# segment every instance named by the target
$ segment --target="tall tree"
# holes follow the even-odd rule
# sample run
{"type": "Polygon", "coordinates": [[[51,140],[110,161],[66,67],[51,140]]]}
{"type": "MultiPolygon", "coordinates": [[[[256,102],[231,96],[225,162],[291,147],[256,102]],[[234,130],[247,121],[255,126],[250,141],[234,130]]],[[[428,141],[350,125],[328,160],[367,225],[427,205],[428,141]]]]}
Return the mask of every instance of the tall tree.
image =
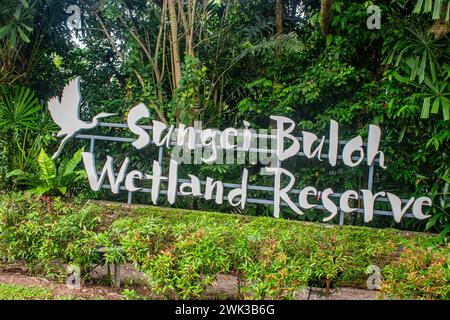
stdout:
{"type": "Polygon", "coordinates": [[[332,0],[321,0],[321,15],[320,24],[322,35],[324,36],[328,35],[331,31],[330,22],[331,24],[332,10],[332,0]]]}
{"type": "Polygon", "coordinates": [[[178,29],[177,15],[175,5],[175,0],[168,0],[169,16],[170,23],[171,45],[171,55],[173,74],[173,84],[174,88],[178,88],[180,83],[181,77],[181,63],[179,46],[178,29]]]}
{"type": "Polygon", "coordinates": [[[276,0],[276,18],[277,34],[282,34],[283,32],[283,26],[284,4],[283,0],[276,0]]]}

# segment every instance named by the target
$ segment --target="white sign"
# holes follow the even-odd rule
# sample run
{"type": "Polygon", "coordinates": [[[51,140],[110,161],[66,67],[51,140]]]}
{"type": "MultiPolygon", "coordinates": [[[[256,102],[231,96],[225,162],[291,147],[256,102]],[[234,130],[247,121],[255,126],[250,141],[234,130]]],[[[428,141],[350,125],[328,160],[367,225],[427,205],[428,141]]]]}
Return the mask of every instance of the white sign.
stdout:
{"type": "MultiPolygon", "coordinates": [[[[168,173],[164,175],[161,162],[153,161],[151,173],[132,169],[133,165],[128,157],[120,165],[117,173],[114,169],[114,159],[109,155],[99,172],[93,152],[83,152],[83,159],[91,189],[98,192],[107,181],[112,193],[117,194],[123,186],[128,192],[142,191],[139,181],[149,181],[151,185],[150,199],[156,205],[160,196],[162,183],[167,184],[166,194],[169,203],[174,204],[178,195],[199,197],[222,204],[226,198],[229,204],[244,209],[247,201],[249,173],[247,169],[243,169],[240,180],[235,188],[225,192],[224,182],[208,177],[204,183],[196,176],[190,175],[187,181],[180,183],[178,176],[179,166],[183,163],[192,163],[191,152],[194,152],[194,164],[212,165],[230,162],[229,155],[235,155],[238,150],[250,164],[262,163],[266,164],[260,174],[273,176],[273,216],[279,218],[281,206],[286,205],[297,214],[303,215],[305,210],[321,207],[329,213],[322,221],[326,222],[332,220],[339,212],[348,213],[354,212],[361,208],[352,207],[353,200],[361,200],[365,223],[373,219],[376,201],[380,198],[385,198],[389,202],[395,222],[399,222],[408,211],[417,219],[425,219],[431,216],[423,214],[423,207],[433,205],[429,197],[412,197],[404,201],[398,196],[387,191],[373,192],[370,188],[361,190],[348,190],[340,194],[338,202],[331,200],[337,196],[331,187],[321,190],[311,186],[306,187],[293,197],[292,191],[296,180],[293,174],[282,166],[283,161],[300,156],[325,162],[334,167],[340,163],[348,167],[366,166],[370,167],[377,163],[380,168],[386,169],[385,156],[380,148],[381,130],[377,125],[369,125],[367,141],[359,135],[345,142],[342,148],[339,138],[339,124],[331,119],[328,136],[319,137],[314,133],[303,131],[300,139],[294,136],[295,122],[287,117],[277,116],[270,117],[276,127],[269,136],[264,130],[262,134],[251,129],[247,121],[243,122],[245,129],[228,128],[222,131],[211,129],[202,129],[201,126],[187,127],[181,124],[176,128],[155,120],[149,120],[151,113],[144,104],[139,104],[128,112],[127,127],[136,137],[131,144],[137,151],[153,145],[172,150],[168,173]],[[151,133],[141,125],[136,124],[144,119],[152,128],[151,133]],[[270,140],[271,149],[264,150],[257,146],[268,145],[270,140]],[[328,153],[322,152],[326,141],[328,146],[328,153]]],[[[47,104],[55,123],[62,127],[57,136],[65,136],[53,158],[58,157],[65,142],[83,129],[91,129],[99,125],[98,119],[114,115],[109,113],[101,113],[93,118],[92,122],[82,121],[79,116],[79,110],[81,98],[79,88],[80,82],[78,78],[69,83],[64,90],[62,98],[51,98],[47,104]]]]}

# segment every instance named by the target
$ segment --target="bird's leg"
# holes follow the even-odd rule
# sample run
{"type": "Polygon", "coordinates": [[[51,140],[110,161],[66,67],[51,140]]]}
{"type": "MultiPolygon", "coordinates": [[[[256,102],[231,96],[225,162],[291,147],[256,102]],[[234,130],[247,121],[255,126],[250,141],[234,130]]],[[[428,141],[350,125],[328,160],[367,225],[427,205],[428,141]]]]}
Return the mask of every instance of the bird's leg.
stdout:
{"type": "Polygon", "coordinates": [[[53,160],[57,158],[60,154],[64,145],[67,141],[69,139],[73,136],[71,135],[66,135],[61,142],[59,147],[57,151],[53,154],[52,159],[53,160]]]}

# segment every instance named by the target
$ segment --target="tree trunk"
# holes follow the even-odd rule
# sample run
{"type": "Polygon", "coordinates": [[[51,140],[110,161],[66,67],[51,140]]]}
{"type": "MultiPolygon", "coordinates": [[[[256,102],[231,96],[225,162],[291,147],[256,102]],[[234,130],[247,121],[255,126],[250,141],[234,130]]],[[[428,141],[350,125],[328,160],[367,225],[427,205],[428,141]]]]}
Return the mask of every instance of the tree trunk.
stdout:
{"type": "Polygon", "coordinates": [[[283,0],[276,0],[276,18],[277,34],[283,34],[283,15],[284,7],[283,0]]]}
{"type": "Polygon", "coordinates": [[[170,21],[171,41],[171,48],[173,59],[172,58],[173,64],[173,84],[175,90],[179,87],[181,76],[181,64],[179,44],[178,33],[177,15],[175,7],[175,3],[174,0],[168,0],[169,16],[170,21]]]}
{"type": "Polygon", "coordinates": [[[331,31],[330,22],[331,24],[332,10],[332,0],[321,0],[321,12],[320,25],[321,31],[323,36],[327,36],[331,31]]]}

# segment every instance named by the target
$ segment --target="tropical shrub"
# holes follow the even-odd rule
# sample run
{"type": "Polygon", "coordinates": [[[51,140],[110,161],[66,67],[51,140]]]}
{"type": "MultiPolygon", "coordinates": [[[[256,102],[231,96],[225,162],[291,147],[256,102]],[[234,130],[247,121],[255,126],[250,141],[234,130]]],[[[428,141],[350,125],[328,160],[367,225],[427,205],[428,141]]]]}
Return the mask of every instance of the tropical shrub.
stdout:
{"type": "Polygon", "coordinates": [[[71,261],[70,249],[72,244],[90,236],[89,232],[95,230],[99,222],[98,214],[93,207],[72,206],[57,198],[42,197],[38,198],[30,195],[17,194],[3,195],[0,202],[0,260],[5,262],[16,261],[24,261],[31,272],[51,276],[61,276],[64,271],[62,264],[71,261]],[[58,265],[55,261],[62,263],[58,265]]]}
{"type": "Polygon", "coordinates": [[[39,170],[36,174],[34,173],[25,172],[19,168],[8,173],[7,177],[15,177],[15,183],[31,188],[27,191],[37,196],[46,195],[56,195],[61,194],[65,195],[69,189],[74,187],[82,180],[86,178],[86,174],[85,170],[75,170],[81,161],[83,149],[81,149],[75,153],[71,159],[63,159],[58,168],[56,168],[55,160],[52,160],[42,148],[36,161],[39,165],[39,170]]]}
{"type": "Polygon", "coordinates": [[[100,263],[133,263],[137,269],[145,273],[153,293],[162,298],[202,298],[219,274],[236,275],[240,298],[251,299],[294,299],[298,292],[308,286],[323,287],[325,291],[342,286],[366,287],[367,276],[366,271],[369,264],[382,267],[385,281],[385,292],[400,296],[437,299],[448,296],[448,246],[436,246],[431,252],[426,249],[436,241],[436,237],[422,234],[402,233],[392,229],[378,229],[359,227],[334,227],[268,218],[241,216],[184,210],[147,207],[125,208],[119,205],[65,202],[57,198],[12,194],[0,197],[0,260],[4,262],[24,261],[30,270],[41,275],[62,276],[64,264],[77,264],[86,276],[91,268],[100,263]],[[99,254],[99,248],[108,248],[102,260],[99,254]],[[404,248],[412,248],[399,259],[399,254],[404,248]],[[410,281],[414,276],[418,276],[414,283],[410,281]],[[111,211],[115,215],[111,221],[111,211]]]}
{"type": "Polygon", "coordinates": [[[432,247],[426,248],[414,246],[405,249],[401,255],[399,261],[387,266],[383,271],[383,279],[381,292],[391,297],[403,299],[441,299],[446,300],[450,299],[450,245],[439,247],[432,247]]]}
{"type": "Polygon", "coordinates": [[[0,169],[0,177],[3,182],[8,182],[7,173],[14,169],[19,169],[23,171],[29,171],[35,169],[36,165],[35,161],[41,149],[55,139],[51,135],[54,126],[49,119],[48,114],[44,112],[36,94],[28,88],[17,86],[12,87],[0,86],[0,143],[2,150],[2,156],[3,160],[0,169]]]}

